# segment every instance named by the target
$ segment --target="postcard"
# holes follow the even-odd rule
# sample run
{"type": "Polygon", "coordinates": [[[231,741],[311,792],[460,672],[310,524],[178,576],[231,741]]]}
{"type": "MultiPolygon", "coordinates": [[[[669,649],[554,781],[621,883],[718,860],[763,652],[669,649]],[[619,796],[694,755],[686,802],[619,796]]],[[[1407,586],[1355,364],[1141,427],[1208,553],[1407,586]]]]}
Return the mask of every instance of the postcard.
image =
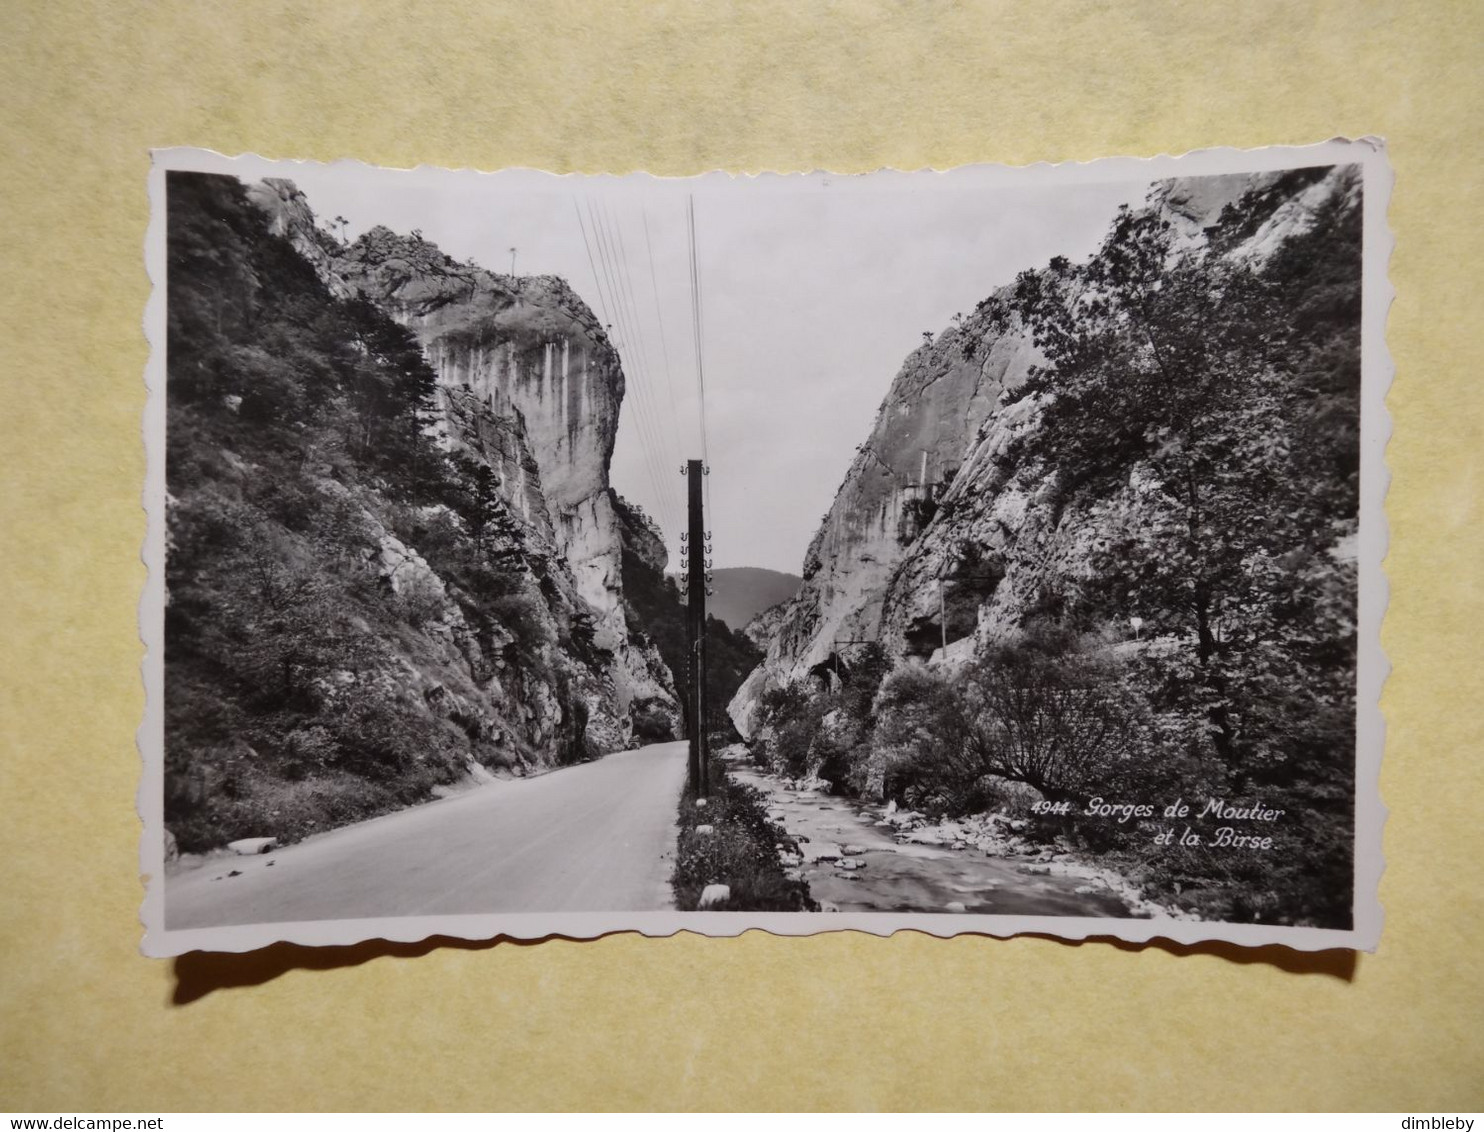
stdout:
{"type": "Polygon", "coordinates": [[[1367,140],[1037,167],[677,178],[381,168],[158,150],[150,176],[147,545],[141,861],[146,954],[415,939],[860,930],[1374,949],[1380,932],[1383,581],[1390,171],[1382,142],[1367,140]]]}

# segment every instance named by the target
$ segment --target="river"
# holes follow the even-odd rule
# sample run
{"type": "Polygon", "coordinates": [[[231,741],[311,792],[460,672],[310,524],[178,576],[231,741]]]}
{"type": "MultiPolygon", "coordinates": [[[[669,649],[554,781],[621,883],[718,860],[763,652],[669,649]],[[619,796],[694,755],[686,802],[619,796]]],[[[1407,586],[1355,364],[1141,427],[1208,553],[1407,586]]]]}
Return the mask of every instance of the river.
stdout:
{"type": "Polygon", "coordinates": [[[991,855],[970,843],[924,844],[904,840],[911,835],[888,822],[887,808],[794,785],[759,770],[744,755],[727,757],[728,773],[765,794],[770,818],[799,842],[803,860],[794,867],[824,910],[847,912],[961,912],[983,914],[1130,918],[1139,914],[1095,869],[1071,869],[1062,862],[991,855]]]}

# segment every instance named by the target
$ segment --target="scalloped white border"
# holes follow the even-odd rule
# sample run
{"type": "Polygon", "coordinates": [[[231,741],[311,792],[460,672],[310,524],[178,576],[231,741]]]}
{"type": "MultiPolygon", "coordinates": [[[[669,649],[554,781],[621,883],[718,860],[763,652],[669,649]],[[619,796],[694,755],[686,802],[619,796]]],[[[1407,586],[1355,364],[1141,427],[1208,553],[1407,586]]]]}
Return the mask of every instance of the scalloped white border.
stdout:
{"type": "MultiPolygon", "coordinates": [[[[980,187],[1055,185],[1269,170],[1346,162],[1363,166],[1363,292],[1357,706],[1356,827],[1353,927],[1352,931],[1195,921],[943,914],[662,912],[528,913],[281,922],[173,931],[165,928],[163,868],[163,646],[165,511],[165,174],[168,169],[231,173],[246,180],[293,173],[294,167],[321,164],[180,148],[155,150],[148,182],[151,216],[143,250],[152,288],[143,324],[151,350],[145,376],[148,394],[143,424],[147,464],[143,501],[148,526],[142,554],[149,575],[139,611],[147,708],[136,737],[144,765],[136,803],[143,823],[139,862],[146,890],[141,910],[143,954],[162,958],[196,950],[242,952],[280,941],[308,945],[344,945],[372,939],[411,943],[436,936],[460,939],[588,939],[623,930],[658,937],[685,931],[716,937],[734,936],[753,928],[784,936],[849,929],[884,936],[907,930],[944,937],[967,933],[1003,937],[1031,933],[1075,940],[1104,936],[1137,943],[1161,938],[1185,945],[1214,940],[1245,946],[1281,945],[1305,951],[1341,948],[1375,951],[1384,919],[1377,892],[1384,865],[1381,840],[1386,811],[1378,793],[1385,724],[1378,703],[1389,666],[1380,646],[1380,630],[1389,592],[1382,566],[1389,538],[1383,504],[1390,476],[1383,457],[1392,428],[1385,401],[1395,371],[1385,340],[1385,324],[1394,293],[1386,272],[1395,241],[1386,221],[1394,178],[1381,138],[1365,138],[1242,151],[1224,147],[1171,155],[1022,166],[970,165],[935,174],[980,187]]],[[[755,182],[872,180],[876,188],[909,189],[928,174],[883,170],[869,174],[705,174],[684,180],[706,181],[708,191],[747,190],[755,182]]],[[[335,165],[416,179],[489,178],[527,184],[560,176],[526,168],[491,173],[423,167],[393,171],[344,160],[335,165]]],[[[631,172],[621,177],[597,175],[600,182],[627,182],[637,189],[655,180],[682,180],[631,172]]]]}

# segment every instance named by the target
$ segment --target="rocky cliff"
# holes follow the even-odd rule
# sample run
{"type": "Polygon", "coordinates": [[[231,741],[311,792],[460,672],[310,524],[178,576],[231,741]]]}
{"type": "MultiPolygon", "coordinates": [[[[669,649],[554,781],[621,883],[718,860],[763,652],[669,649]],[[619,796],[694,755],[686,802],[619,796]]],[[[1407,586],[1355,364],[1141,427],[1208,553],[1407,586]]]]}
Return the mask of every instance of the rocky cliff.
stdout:
{"type": "MultiPolygon", "coordinates": [[[[1016,442],[1037,429],[1043,399],[1022,392],[1028,376],[1046,360],[1025,323],[1009,308],[1013,287],[1002,290],[909,355],[881,405],[870,434],[860,446],[803,561],[803,587],[781,612],[767,615],[766,660],[750,676],[731,704],[732,717],[744,735],[751,730],[764,691],[825,673],[838,653],[847,660],[860,641],[880,641],[889,655],[951,661],[972,656],[988,642],[1016,631],[1052,591],[1074,587],[1093,570],[1094,550],[1124,536],[1130,498],[1139,492],[1138,476],[1105,494],[1066,499],[1054,471],[1017,459],[1016,442]]],[[[1181,179],[1156,184],[1131,220],[1147,219],[1169,231],[1171,255],[1217,256],[1259,265],[1308,229],[1325,209],[1358,209],[1359,181],[1351,166],[1255,175],[1181,179]]],[[[1043,280],[1067,269],[1063,262],[1037,273],[1043,280]]],[[[1333,533],[1339,547],[1354,526],[1333,533]]]]}
{"type": "Polygon", "coordinates": [[[167,283],[166,824],[183,852],[210,849],[237,838],[267,836],[285,841],[403,806],[492,771],[519,774],[674,735],[678,714],[672,674],[623,589],[627,561],[662,578],[666,552],[658,531],[611,490],[607,475],[624,387],[619,360],[583,303],[559,279],[507,279],[449,259],[425,241],[376,229],[349,246],[318,227],[306,201],[288,181],[245,186],[233,177],[173,172],[167,178],[167,283]]]}
{"type": "Polygon", "coordinates": [[[379,225],[347,245],[322,228],[303,194],[288,180],[270,179],[249,187],[249,197],[268,216],[270,232],[287,238],[339,298],[364,297],[414,333],[437,377],[439,411],[430,425],[445,447],[492,468],[498,491],[528,529],[532,541],[559,557],[593,619],[593,646],[607,656],[607,689],[591,703],[590,733],[606,749],[630,743],[635,710],[677,713],[673,679],[653,648],[636,644],[626,624],[621,564],[625,535],[640,540],[643,555],[664,554],[663,541],[620,523],[608,474],[626,385],[619,357],[593,313],[564,280],[553,276],[499,276],[471,262],[456,262],[419,234],[399,235],[379,225]]]}

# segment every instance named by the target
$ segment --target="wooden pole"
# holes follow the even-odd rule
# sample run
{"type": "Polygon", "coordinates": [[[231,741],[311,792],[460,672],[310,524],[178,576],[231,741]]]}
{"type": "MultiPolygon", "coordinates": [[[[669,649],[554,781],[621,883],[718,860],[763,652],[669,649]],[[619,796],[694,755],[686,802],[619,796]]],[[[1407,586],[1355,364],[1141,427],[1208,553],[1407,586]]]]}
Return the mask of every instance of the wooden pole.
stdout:
{"type": "Polygon", "coordinates": [[[688,460],[686,470],[688,481],[688,555],[687,618],[689,665],[689,765],[692,787],[699,796],[707,792],[706,712],[705,697],[706,674],[705,636],[706,600],[706,543],[703,504],[703,465],[701,460],[688,460]]]}
{"type": "Polygon", "coordinates": [[[940,570],[939,583],[941,642],[945,662],[946,660],[946,651],[948,643],[946,609],[945,582],[945,576],[940,570]]]}

